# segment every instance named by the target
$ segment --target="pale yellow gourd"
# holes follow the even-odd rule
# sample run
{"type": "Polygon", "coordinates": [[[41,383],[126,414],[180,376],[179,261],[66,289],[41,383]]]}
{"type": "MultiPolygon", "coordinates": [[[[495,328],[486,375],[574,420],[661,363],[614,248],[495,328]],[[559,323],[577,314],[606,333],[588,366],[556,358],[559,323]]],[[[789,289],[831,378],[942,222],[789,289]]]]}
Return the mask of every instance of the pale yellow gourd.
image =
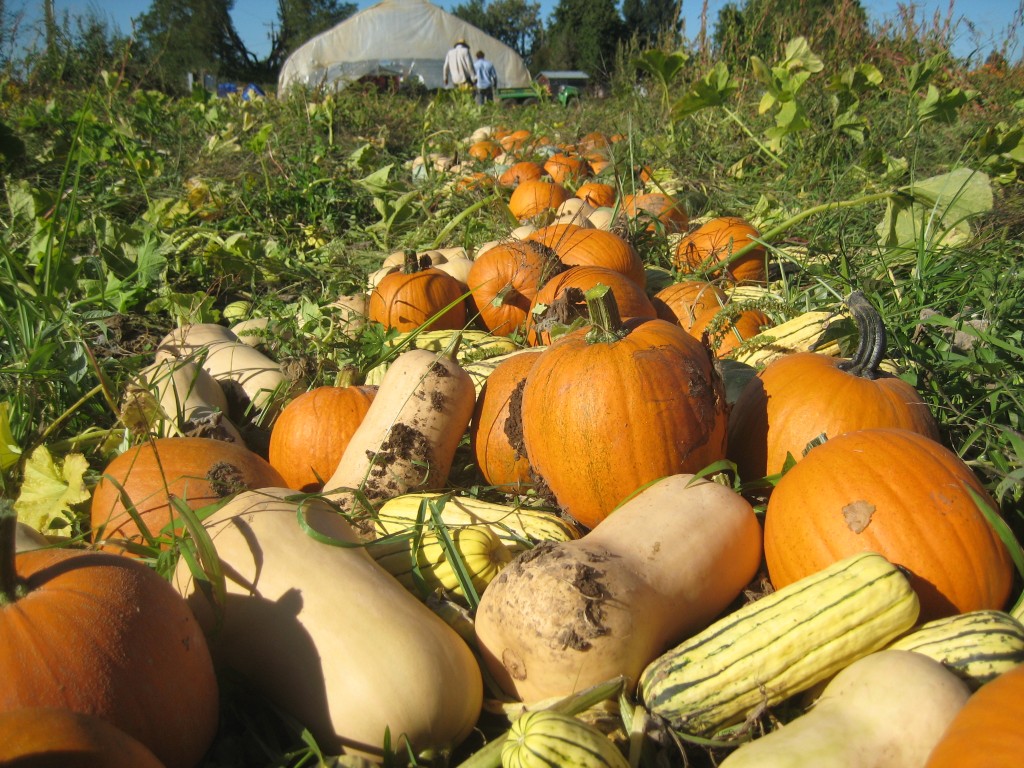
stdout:
{"type": "Polygon", "coordinates": [[[529,704],[565,695],[620,675],[635,682],[646,665],[669,647],[706,626],[737,597],[754,576],[761,562],[761,530],[752,508],[739,494],[722,485],[679,473],[656,481],[622,504],[588,534],[577,540],[540,544],[512,561],[490,584],[481,599],[476,618],[478,645],[488,670],[506,693],[529,704]]]}
{"type": "Polygon", "coordinates": [[[342,748],[380,758],[387,728],[393,749],[402,752],[407,739],[415,752],[450,750],[472,731],[480,712],[483,688],[479,667],[467,644],[442,620],[372,560],[350,525],[329,505],[314,497],[299,503],[293,490],[272,488],[242,493],[204,521],[225,578],[226,597],[219,606],[197,582],[184,557],[179,563],[173,580],[208,633],[215,662],[241,675],[253,687],[311,731],[324,753],[335,754],[342,748]],[[336,546],[320,541],[300,526],[300,518],[320,536],[348,546],[336,546]]]}
{"type": "Polygon", "coordinates": [[[921,768],[951,721],[970,696],[968,686],[939,662],[917,653],[890,649],[876,652],[853,662],[836,675],[807,712],[767,735],[741,746],[720,764],[721,768],[921,768]]]}
{"type": "MultiPolygon", "coordinates": [[[[140,387],[151,393],[156,399],[163,419],[168,423],[168,435],[181,435],[185,434],[211,436],[243,444],[243,440],[238,430],[228,417],[228,402],[221,386],[212,375],[193,360],[168,357],[162,357],[139,372],[140,387]]],[[[140,405],[138,388],[129,387],[125,408],[132,408],[140,405]]]]}

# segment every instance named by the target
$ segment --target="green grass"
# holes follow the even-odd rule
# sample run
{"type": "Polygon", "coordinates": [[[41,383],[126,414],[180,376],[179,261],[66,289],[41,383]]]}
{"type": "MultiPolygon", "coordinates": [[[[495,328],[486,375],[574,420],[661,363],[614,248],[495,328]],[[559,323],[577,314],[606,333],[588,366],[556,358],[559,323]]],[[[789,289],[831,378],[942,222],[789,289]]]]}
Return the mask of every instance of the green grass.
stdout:
{"type": "MultiPolygon", "coordinates": [[[[1020,64],[1001,74],[971,73],[948,61],[932,77],[941,97],[972,88],[979,96],[955,110],[928,112],[926,86],[911,88],[910,72],[880,63],[881,85],[858,92],[862,139],[836,130],[834,71],[827,65],[797,92],[809,127],[786,135],[772,157],[760,148],[775,119],[757,111],[763,88],[747,70],[733,68],[738,87],[726,104],[742,125],[714,105],[674,120],[671,108],[710,67],[694,59],[645,98],[630,90],[568,110],[552,105],[478,108],[449,96],[411,98],[344,91],[329,97],[245,102],[204,97],[176,100],[125,85],[39,96],[3,91],[3,126],[24,148],[0,157],[0,395],[21,460],[0,463],[0,495],[16,498],[26,457],[41,444],[59,458],[74,450],[85,454],[94,480],[110,456],[133,439],[119,419],[120,397],[128,381],[151,358],[157,339],[181,321],[221,322],[227,305],[238,300],[277,324],[263,346],[294,371],[299,387],[330,383],[346,365],[363,365],[382,351],[383,339],[369,331],[354,341],[337,333],[325,304],[356,291],[390,251],[441,245],[473,246],[508,234],[507,209],[486,191],[455,191],[450,174],[412,175],[411,160],[431,152],[464,155],[468,135],[480,125],[506,125],[569,143],[594,130],[621,135],[612,182],[628,192],[638,165],[654,167],[660,183],[686,201],[691,217],[719,213],[756,217],[788,267],[780,287],[790,315],[810,308],[832,308],[853,288],[863,289],[882,312],[890,331],[889,356],[926,399],[940,422],[943,439],[978,472],[1015,536],[1024,539],[1024,273],[1024,185],[1021,181],[1024,73],[1020,64]],[[920,230],[898,245],[878,243],[889,201],[905,204],[907,189],[963,166],[985,172],[992,203],[962,222],[954,211],[948,224],[969,225],[967,235],[946,246],[920,230]]],[[[300,727],[225,679],[225,726],[207,765],[314,765],[300,727]]],[[[632,233],[647,264],[669,265],[669,243],[663,234],[632,233]]],[[[896,208],[926,224],[942,217],[955,195],[930,206],[896,208]]],[[[86,511],[81,504],[64,515],[72,532],[86,534],[86,511]]]]}

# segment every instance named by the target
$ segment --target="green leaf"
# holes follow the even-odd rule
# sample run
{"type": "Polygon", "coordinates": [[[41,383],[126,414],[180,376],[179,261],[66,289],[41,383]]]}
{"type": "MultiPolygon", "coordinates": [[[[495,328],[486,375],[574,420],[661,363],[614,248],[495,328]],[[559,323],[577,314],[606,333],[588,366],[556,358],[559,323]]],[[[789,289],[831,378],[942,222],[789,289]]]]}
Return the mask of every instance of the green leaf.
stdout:
{"type": "Polygon", "coordinates": [[[672,111],[672,119],[678,120],[688,115],[709,107],[723,106],[739,86],[736,80],[731,77],[728,67],[724,62],[718,62],[704,77],[693,84],[687,94],[674,104],[672,111]]]}
{"type": "Polygon", "coordinates": [[[14,505],[20,520],[42,532],[48,529],[52,521],[59,519],[66,513],[72,513],[71,507],[89,499],[90,495],[83,478],[89,464],[81,453],[69,453],[61,463],[55,462],[46,446],[39,446],[30,455],[25,466],[23,486],[14,505]]]}
{"type": "Polygon", "coordinates": [[[10,403],[6,401],[0,401],[0,471],[7,471],[19,461],[22,452],[15,439],[12,432],[9,418],[10,414],[10,403]]]}
{"type": "Polygon", "coordinates": [[[926,95],[919,101],[917,111],[919,123],[934,121],[952,125],[957,119],[959,110],[977,96],[977,92],[972,90],[964,91],[959,88],[955,88],[943,94],[935,85],[929,85],[926,95]]]}

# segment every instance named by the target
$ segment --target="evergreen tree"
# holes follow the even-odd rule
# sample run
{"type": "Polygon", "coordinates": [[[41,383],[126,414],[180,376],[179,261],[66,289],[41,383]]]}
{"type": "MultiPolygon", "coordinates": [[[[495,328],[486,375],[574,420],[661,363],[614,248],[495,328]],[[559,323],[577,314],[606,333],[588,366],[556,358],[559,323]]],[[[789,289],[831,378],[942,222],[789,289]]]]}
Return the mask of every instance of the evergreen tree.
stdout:
{"type": "Polygon", "coordinates": [[[669,35],[675,38],[681,30],[681,0],[623,0],[623,18],[628,35],[635,35],[640,46],[647,47],[654,45],[664,36],[669,35]]]}
{"type": "Polygon", "coordinates": [[[615,0],[560,0],[555,8],[546,41],[537,54],[538,67],[546,69],[577,69],[585,71],[597,80],[607,80],[614,68],[616,49],[626,34],[625,26],[616,6],[615,0]]]}

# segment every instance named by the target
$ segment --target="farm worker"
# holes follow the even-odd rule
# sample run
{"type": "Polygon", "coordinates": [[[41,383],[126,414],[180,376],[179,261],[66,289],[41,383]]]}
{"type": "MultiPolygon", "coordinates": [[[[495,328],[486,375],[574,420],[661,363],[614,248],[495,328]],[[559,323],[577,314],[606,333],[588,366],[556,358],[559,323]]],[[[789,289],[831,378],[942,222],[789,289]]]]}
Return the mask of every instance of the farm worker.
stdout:
{"type": "Polygon", "coordinates": [[[450,83],[456,87],[466,88],[475,83],[474,65],[469,47],[463,38],[459,38],[445,56],[443,67],[443,83],[447,87],[450,83]]]}
{"type": "Polygon", "coordinates": [[[476,92],[475,97],[477,105],[481,105],[486,101],[493,101],[497,77],[496,69],[492,63],[486,59],[483,50],[477,50],[476,55],[476,60],[474,64],[476,81],[476,92]]]}

